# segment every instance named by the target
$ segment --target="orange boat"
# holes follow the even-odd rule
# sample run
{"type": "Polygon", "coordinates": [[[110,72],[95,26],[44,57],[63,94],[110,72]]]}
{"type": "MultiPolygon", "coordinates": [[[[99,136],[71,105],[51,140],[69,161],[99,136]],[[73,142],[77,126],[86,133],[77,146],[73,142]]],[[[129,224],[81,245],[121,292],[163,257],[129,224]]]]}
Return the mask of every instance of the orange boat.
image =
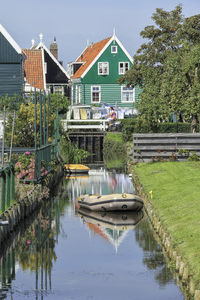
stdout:
{"type": "Polygon", "coordinates": [[[80,164],[65,164],[65,171],[71,174],[74,173],[72,174],[88,173],[90,169],[90,168],[84,165],[80,164]]]}

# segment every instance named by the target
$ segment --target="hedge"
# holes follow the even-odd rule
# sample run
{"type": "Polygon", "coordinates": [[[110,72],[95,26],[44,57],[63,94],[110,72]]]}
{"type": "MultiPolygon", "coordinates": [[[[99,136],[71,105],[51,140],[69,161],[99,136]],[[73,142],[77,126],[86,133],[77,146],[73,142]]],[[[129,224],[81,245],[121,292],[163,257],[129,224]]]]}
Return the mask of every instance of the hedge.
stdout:
{"type": "Polygon", "coordinates": [[[133,140],[132,139],[132,134],[135,133],[177,133],[175,132],[182,133],[190,133],[191,131],[191,123],[169,123],[167,122],[159,123],[154,127],[153,128],[149,126],[147,122],[141,122],[143,121],[136,119],[138,118],[135,118],[131,119],[125,119],[121,120],[123,138],[124,142],[133,140]]]}

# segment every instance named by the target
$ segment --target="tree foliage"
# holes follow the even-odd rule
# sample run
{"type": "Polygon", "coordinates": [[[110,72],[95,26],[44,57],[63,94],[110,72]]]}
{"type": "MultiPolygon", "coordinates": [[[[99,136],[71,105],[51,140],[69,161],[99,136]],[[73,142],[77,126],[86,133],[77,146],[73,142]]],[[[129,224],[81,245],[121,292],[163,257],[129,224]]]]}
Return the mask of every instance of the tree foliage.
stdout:
{"type": "Polygon", "coordinates": [[[189,18],[184,18],[182,14],[182,6],[178,5],[175,9],[169,12],[157,8],[152,17],[155,25],[147,26],[140,34],[145,40],[134,57],[134,62],[132,67],[124,76],[119,79],[119,83],[125,83],[129,86],[134,86],[138,85],[143,88],[140,96],[140,100],[137,105],[141,116],[152,126],[159,122],[166,121],[170,121],[171,113],[175,112],[179,121],[187,121],[193,119],[197,120],[200,113],[200,20],[200,15],[196,15],[189,18]]]}
{"type": "MultiPolygon", "coordinates": [[[[6,108],[6,112],[8,112],[8,120],[6,126],[6,142],[9,147],[11,140],[13,119],[14,111],[16,111],[15,126],[14,130],[13,145],[16,147],[33,147],[34,143],[35,127],[34,128],[35,115],[34,96],[33,94],[28,97],[23,99],[17,96],[11,98],[7,97],[0,97],[0,110],[3,110],[4,105],[6,108]]],[[[66,112],[68,108],[69,103],[69,99],[59,94],[50,94],[49,103],[49,123],[47,124],[48,97],[46,95],[46,104],[44,105],[43,99],[44,95],[37,94],[37,107],[36,105],[37,113],[37,144],[40,145],[40,107],[39,100],[42,96],[42,128],[46,127],[46,129],[48,125],[48,130],[49,142],[52,142],[54,135],[54,129],[55,111],[58,110],[58,113],[62,114],[66,112]],[[46,116],[44,119],[44,107],[46,112],[46,116]]],[[[44,132],[44,129],[41,130],[44,132]]]]}
{"type": "MultiPolygon", "coordinates": [[[[30,102],[27,104],[22,103],[19,109],[16,114],[15,125],[14,129],[13,144],[16,147],[34,147],[34,142],[35,130],[34,126],[35,114],[35,108],[33,103],[30,102]]],[[[7,145],[10,145],[12,130],[13,118],[13,114],[9,114],[8,117],[8,121],[6,125],[6,141],[7,145]]],[[[48,131],[49,133],[49,142],[51,142],[53,138],[54,128],[54,124],[55,114],[50,112],[49,117],[48,131]]],[[[37,142],[39,145],[40,141],[40,107],[38,103],[37,105],[37,142]]],[[[43,117],[42,121],[43,127],[44,125],[44,119],[43,117]]],[[[46,121],[46,127],[47,125],[47,119],[46,121]]],[[[47,105],[46,107],[46,112],[47,110],[47,105]]]]}
{"type": "Polygon", "coordinates": [[[56,93],[54,94],[50,94],[50,109],[51,111],[55,110],[59,110],[58,111],[59,114],[63,114],[67,112],[69,104],[70,104],[70,100],[66,97],[60,94],[56,93]]]}

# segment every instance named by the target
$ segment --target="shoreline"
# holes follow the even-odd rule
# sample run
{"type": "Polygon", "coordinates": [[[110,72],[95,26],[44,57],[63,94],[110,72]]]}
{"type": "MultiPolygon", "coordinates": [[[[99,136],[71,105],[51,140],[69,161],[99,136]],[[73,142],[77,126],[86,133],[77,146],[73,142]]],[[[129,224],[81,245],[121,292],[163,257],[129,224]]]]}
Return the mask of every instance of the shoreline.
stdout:
{"type": "MultiPolygon", "coordinates": [[[[136,193],[144,199],[144,207],[151,223],[153,228],[154,229],[163,248],[169,261],[170,268],[175,275],[177,283],[180,287],[186,299],[200,300],[199,279],[196,275],[199,270],[198,265],[196,266],[196,270],[192,269],[191,271],[191,265],[189,259],[190,258],[183,254],[182,245],[174,236],[173,231],[169,230],[167,222],[163,218],[164,211],[156,205],[156,199],[152,195],[147,187],[146,183],[148,180],[147,176],[149,176],[149,174],[141,176],[141,172],[143,172],[146,170],[145,165],[148,166],[148,164],[143,164],[143,170],[138,173],[138,166],[133,164],[129,161],[128,167],[129,171],[132,175],[132,179],[136,189],[136,193]]],[[[155,163],[151,164],[153,172],[156,172],[156,169],[160,168],[160,164],[155,163]]],[[[167,162],[161,164],[169,164],[167,162]]],[[[155,186],[151,186],[153,190],[155,186]]],[[[162,184],[160,188],[162,191],[162,184]]],[[[199,243],[199,250],[200,248],[200,241],[199,243]]],[[[159,200],[162,201],[161,197],[159,200]]],[[[179,222],[177,219],[177,224],[179,222]]],[[[187,236],[184,237],[187,239],[187,236]]],[[[189,206],[188,209],[189,212],[189,206]]]]}

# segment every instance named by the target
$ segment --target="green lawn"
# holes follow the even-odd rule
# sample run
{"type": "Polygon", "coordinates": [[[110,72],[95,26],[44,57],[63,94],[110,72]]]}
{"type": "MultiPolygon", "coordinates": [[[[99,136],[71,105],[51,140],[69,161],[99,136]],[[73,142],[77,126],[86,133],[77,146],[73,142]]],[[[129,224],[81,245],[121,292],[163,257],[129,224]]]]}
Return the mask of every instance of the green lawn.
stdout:
{"type": "Polygon", "coordinates": [[[106,137],[110,140],[112,140],[116,142],[123,143],[122,134],[121,132],[107,132],[106,137]]]}
{"type": "Polygon", "coordinates": [[[133,167],[138,176],[140,181],[147,192],[152,191],[152,205],[160,217],[164,227],[170,234],[173,238],[174,244],[179,250],[180,254],[188,263],[190,274],[192,274],[194,280],[198,285],[200,282],[200,162],[164,162],[160,163],[142,163],[133,167]]]}

